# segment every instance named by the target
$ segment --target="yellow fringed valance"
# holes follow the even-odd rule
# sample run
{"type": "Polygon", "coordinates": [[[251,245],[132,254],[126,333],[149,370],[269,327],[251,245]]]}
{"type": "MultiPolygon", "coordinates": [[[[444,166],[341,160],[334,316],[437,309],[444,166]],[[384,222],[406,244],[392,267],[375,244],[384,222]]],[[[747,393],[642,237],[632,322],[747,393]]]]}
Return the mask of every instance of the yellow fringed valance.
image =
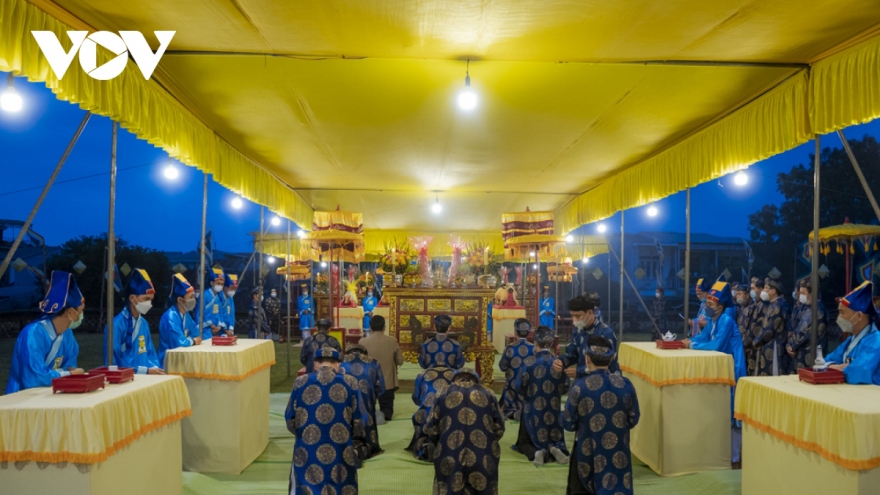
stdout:
{"type": "Polygon", "coordinates": [[[657,387],[687,384],[719,384],[734,386],[736,382],[733,367],[733,360],[731,356],[723,353],[685,349],[677,350],[658,350],[654,342],[648,343],[624,343],[620,346],[618,358],[621,368],[624,372],[636,375],[657,387]]]}
{"type": "MultiPolygon", "coordinates": [[[[214,180],[243,197],[266,206],[275,213],[291,220],[303,228],[311,229],[313,210],[297,193],[271,173],[245,156],[209,128],[154,81],[146,81],[135,64],[129,63],[121,75],[109,81],[94,80],[78,67],[76,59],[62,80],[57,79],[30,32],[36,30],[53,31],[66,47],[69,43],[66,33],[71,28],[25,0],[4,0],[0,5],[0,70],[24,76],[30,81],[43,83],[61,100],[71,102],[95,114],[109,117],[140,138],[164,150],[172,157],[213,176],[214,180]]],[[[73,28],[96,31],[51,3],[46,3],[46,8],[66,21],[79,24],[73,28]]],[[[154,77],[161,77],[158,70],[154,77]]]]}
{"type": "Polygon", "coordinates": [[[482,244],[489,247],[496,255],[501,255],[504,249],[500,231],[492,232],[420,232],[389,230],[366,230],[364,234],[365,248],[368,260],[375,260],[374,256],[386,253],[386,247],[390,248],[397,243],[406,243],[410,237],[427,236],[432,236],[433,240],[428,246],[428,256],[433,259],[452,256],[452,249],[449,245],[450,235],[456,235],[465,243],[469,245],[482,244]]]}
{"type": "Polygon", "coordinates": [[[227,381],[241,381],[275,364],[275,356],[274,347],[271,341],[250,339],[240,339],[234,346],[212,346],[209,340],[199,346],[183,347],[171,350],[166,353],[165,366],[168,374],[177,375],[187,378],[192,378],[227,381]]]}
{"type": "Polygon", "coordinates": [[[880,467],[880,445],[876,441],[876,432],[880,431],[880,387],[868,385],[824,385],[818,386],[799,381],[796,375],[769,378],[743,378],[738,382],[735,403],[735,417],[750,426],[770,434],[783,441],[800,448],[814,452],[826,459],[849,470],[867,470],[880,467]]]}

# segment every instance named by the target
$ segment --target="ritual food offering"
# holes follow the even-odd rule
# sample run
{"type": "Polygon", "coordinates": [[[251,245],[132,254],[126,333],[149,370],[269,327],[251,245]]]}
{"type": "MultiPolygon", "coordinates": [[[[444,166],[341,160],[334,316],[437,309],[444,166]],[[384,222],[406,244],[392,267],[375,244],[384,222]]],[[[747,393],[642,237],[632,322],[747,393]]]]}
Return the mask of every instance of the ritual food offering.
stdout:
{"type": "Polygon", "coordinates": [[[100,367],[93,369],[88,372],[89,375],[98,374],[104,375],[107,382],[113,384],[125,383],[134,379],[135,369],[132,368],[113,366],[107,367],[100,367]]]}
{"type": "Polygon", "coordinates": [[[64,393],[87,393],[105,387],[105,377],[101,374],[82,374],[80,375],[70,375],[52,380],[52,385],[53,393],[61,392],[64,393]]]}
{"type": "Polygon", "coordinates": [[[237,337],[233,335],[234,336],[216,336],[211,339],[212,345],[217,346],[229,346],[236,345],[237,341],[237,337]]]}

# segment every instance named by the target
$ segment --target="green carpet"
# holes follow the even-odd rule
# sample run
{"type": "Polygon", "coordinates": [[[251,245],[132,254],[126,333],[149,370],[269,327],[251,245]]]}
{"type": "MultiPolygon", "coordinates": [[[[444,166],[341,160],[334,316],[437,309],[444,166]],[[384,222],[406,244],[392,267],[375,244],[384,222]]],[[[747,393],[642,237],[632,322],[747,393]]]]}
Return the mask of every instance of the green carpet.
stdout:
{"type": "MultiPolygon", "coordinates": [[[[284,425],[283,414],[288,398],[288,394],[272,394],[270,402],[269,444],[265,452],[239,476],[184,473],[184,494],[189,495],[205,495],[286,494],[294,440],[284,425]]],[[[416,409],[407,394],[397,394],[395,419],[380,428],[380,441],[386,453],[368,461],[359,472],[360,493],[366,495],[393,495],[430,494],[433,480],[433,465],[416,461],[403,448],[408,444],[412,434],[411,416],[416,409]]],[[[538,468],[510,449],[515,440],[518,424],[510,422],[502,443],[502,456],[500,464],[500,494],[565,494],[568,467],[555,464],[538,468]]],[[[670,478],[661,478],[634,458],[635,493],[642,495],[739,495],[741,491],[741,471],[716,471],[670,478]]],[[[567,434],[567,444],[572,445],[572,435],[567,434]]]]}

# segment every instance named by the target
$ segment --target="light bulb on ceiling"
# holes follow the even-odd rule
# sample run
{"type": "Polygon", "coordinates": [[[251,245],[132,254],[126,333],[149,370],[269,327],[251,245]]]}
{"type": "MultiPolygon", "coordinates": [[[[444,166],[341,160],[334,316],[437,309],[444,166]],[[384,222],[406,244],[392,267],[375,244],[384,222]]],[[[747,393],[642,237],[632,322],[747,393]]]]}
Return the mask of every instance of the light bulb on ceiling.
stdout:
{"type": "Polygon", "coordinates": [[[536,265],[535,263],[533,266],[534,269],[537,269],[538,267],[537,263],[536,265]]]}
{"type": "Polygon", "coordinates": [[[605,233],[607,229],[606,225],[604,223],[600,223],[597,227],[597,231],[600,233],[605,233]]]}
{"type": "Polygon", "coordinates": [[[432,211],[434,214],[438,214],[442,212],[442,206],[439,202],[439,196],[438,194],[435,198],[435,202],[432,206],[432,211]]]}
{"type": "Polygon", "coordinates": [[[461,109],[467,111],[473,110],[477,104],[477,95],[470,86],[469,67],[469,59],[467,65],[465,82],[465,86],[458,95],[458,104],[461,109]]]}
{"type": "Polygon", "coordinates": [[[163,170],[163,174],[166,179],[171,180],[176,180],[179,176],[180,172],[174,165],[168,164],[163,170]]]}
{"type": "Polygon", "coordinates": [[[583,264],[586,265],[587,265],[589,261],[589,257],[587,257],[585,256],[582,261],[583,264]]]}
{"type": "Polygon", "coordinates": [[[277,259],[273,256],[269,256],[267,259],[267,262],[270,264],[274,264],[276,260],[277,259]]]}
{"type": "Polygon", "coordinates": [[[0,107],[4,111],[12,113],[16,113],[22,110],[23,106],[23,99],[14,86],[14,75],[10,72],[7,78],[7,86],[0,96],[0,107]]]}
{"type": "Polygon", "coordinates": [[[535,252],[533,251],[529,253],[530,258],[531,257],[534,257],[535,256],[535,252]]]}
{"type": "Polygon", "coordinates": [[[748,184],[749,178],[747,174],[743,171],[739,171],[734,177],[734,181],[735,185],[740,186],[744,186],[748,184]]]}
{"type": "Polygon", "coordinates": [[[234,197],[231,202],[231,206],[236,209],[241,209],[243,205],[243,200],[239,197],[234,197]]]}
{"type": "Polygon", "coordinates": [[[574,237],[572,235],[568,235],[565,237],[565,241],[568,243],[570,243],[574,241],[574,237]]]}
{"type": "Polygon", "coordinates": [[[327,263],[325,262],[321,262],[320,266],[323,268],[325,268],[327,265],[327,263]]]}
{"type": "Polygon", "coordinates": [[[658,210],[656,206],[652,204],[648,207],[647,211],[647,215],[650,217],[656,217],[658,213],[658,210]]]}
{"type": "Polygon", "coordinates": [[[303,238],[306,236],[306,232],[304,230],[300,229],[297,233],[297,236],[302,239],[303,238]]]}
{"type": "Polygon", "coordinates": [[[281,220],[278,216],[272,218],[271,223],[274,226],[278,226],[281,224],[281,220]]]}

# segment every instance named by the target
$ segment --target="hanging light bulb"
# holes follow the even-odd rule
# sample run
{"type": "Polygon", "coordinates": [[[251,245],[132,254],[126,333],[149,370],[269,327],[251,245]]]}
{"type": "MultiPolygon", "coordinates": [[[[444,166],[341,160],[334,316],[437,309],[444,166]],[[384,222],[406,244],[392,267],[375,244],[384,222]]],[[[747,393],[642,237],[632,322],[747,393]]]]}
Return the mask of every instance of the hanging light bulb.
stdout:
{"type": "Polygon", "coordinates": [[[302,239],[303,238],[306,236],[306,232],[304,230],[300,229],[297,233],[297,236],[302,239]]]}
{"type": "Polygon", "coordinates": [[[435,202],[432,206],[432,211],[434,214],[438,214],[442,212],[442,206],[439,202],[439,193],[435,198],[435,202]]]}
{"type": "Polygon", "coordinates": [[[461,109],[467,111],[473,110],[477,104],[477,95],[470,86],[469,67],[469,59],[467,65],[465,82],[465,86],[459,94],[458,97],[458,104],[461,109]]]}
{"type": "Polygon", "coordinates": [[[585,256],[582,261],[583,264],[586,265],[587,265],[589,261],[589,257],[587,257],[585,256]]]}
{"type": "Polygon", "coordinates": [[[327,263],[322,261],[320,265],[322,268],[326,268],[327,264],[327,263]]]}
{"type": "Polygon", "coordinates": [[[22,110],[23,106],[23,100],[21,96],[14,87],[14,75],[10,72],[7,77],[7,88],[0,95],[0,107],[4,111],[12,113],[16,113],[22,110]]]}
{"type": "Polygon", "coordinates": [[[278,226],[282,223],[281,222],[280,218],[276,216],[271,219],[271,224],[274,226],[278,226]]]}
{"type": "Polygon", "coordinates": [[[180,172],[174,165],[170,164],[163,169],[163,174],[166,179],[171,180],[176,180],[179,176],[180,172]]]}
{"type": "Polygon", "coordinates": [[[565,241],[568,243],[569,243],[573,242],[574,238],[572,235],[568,235],[565,237],[565,241]]]}
{"type": "Polygon", "coordinates": [[[606,225],[604,223],[600,223],[597,227],[597,231],[600,233],[605,233],[607,229],[606,225]]]}
{"type": "Polygon", "coordinates": [[[531,257],[534,257],[535,256],[535,252],[533,251],[529,253],[530,258],[531,257]]]}
{"type": "Polygon", "coordinates": [[[231,206],[236,209],[241,209],[243,205],[243,200],[239,197],[234,197],[231,202],[231,206]]]}
{"type": "Polygon", "coordinates": [[[277,259],[273,256],[269,256],[267,259],[268,264],[274,264],[276,260],[277,259]]]}
{"type": "Polygon", "coordinates": [[[658,213],[658,210],[656,206],[652,204],[648,207],[647,211],[647,215],[650,217],[656,217],[658,213]]]}
{"type": "Polygon", "coordinates": [[[749,179],[748,175],[743,171],[739,171],[734,177],[734,181],[735,185],[740,186],[744,186],[748,183],[749,179]]]}
{"type": "Polygon", "coordinates": [[[538,267],[538,264],[534,264],[533,267],[535,269],[539,268],[538,267]]]}

